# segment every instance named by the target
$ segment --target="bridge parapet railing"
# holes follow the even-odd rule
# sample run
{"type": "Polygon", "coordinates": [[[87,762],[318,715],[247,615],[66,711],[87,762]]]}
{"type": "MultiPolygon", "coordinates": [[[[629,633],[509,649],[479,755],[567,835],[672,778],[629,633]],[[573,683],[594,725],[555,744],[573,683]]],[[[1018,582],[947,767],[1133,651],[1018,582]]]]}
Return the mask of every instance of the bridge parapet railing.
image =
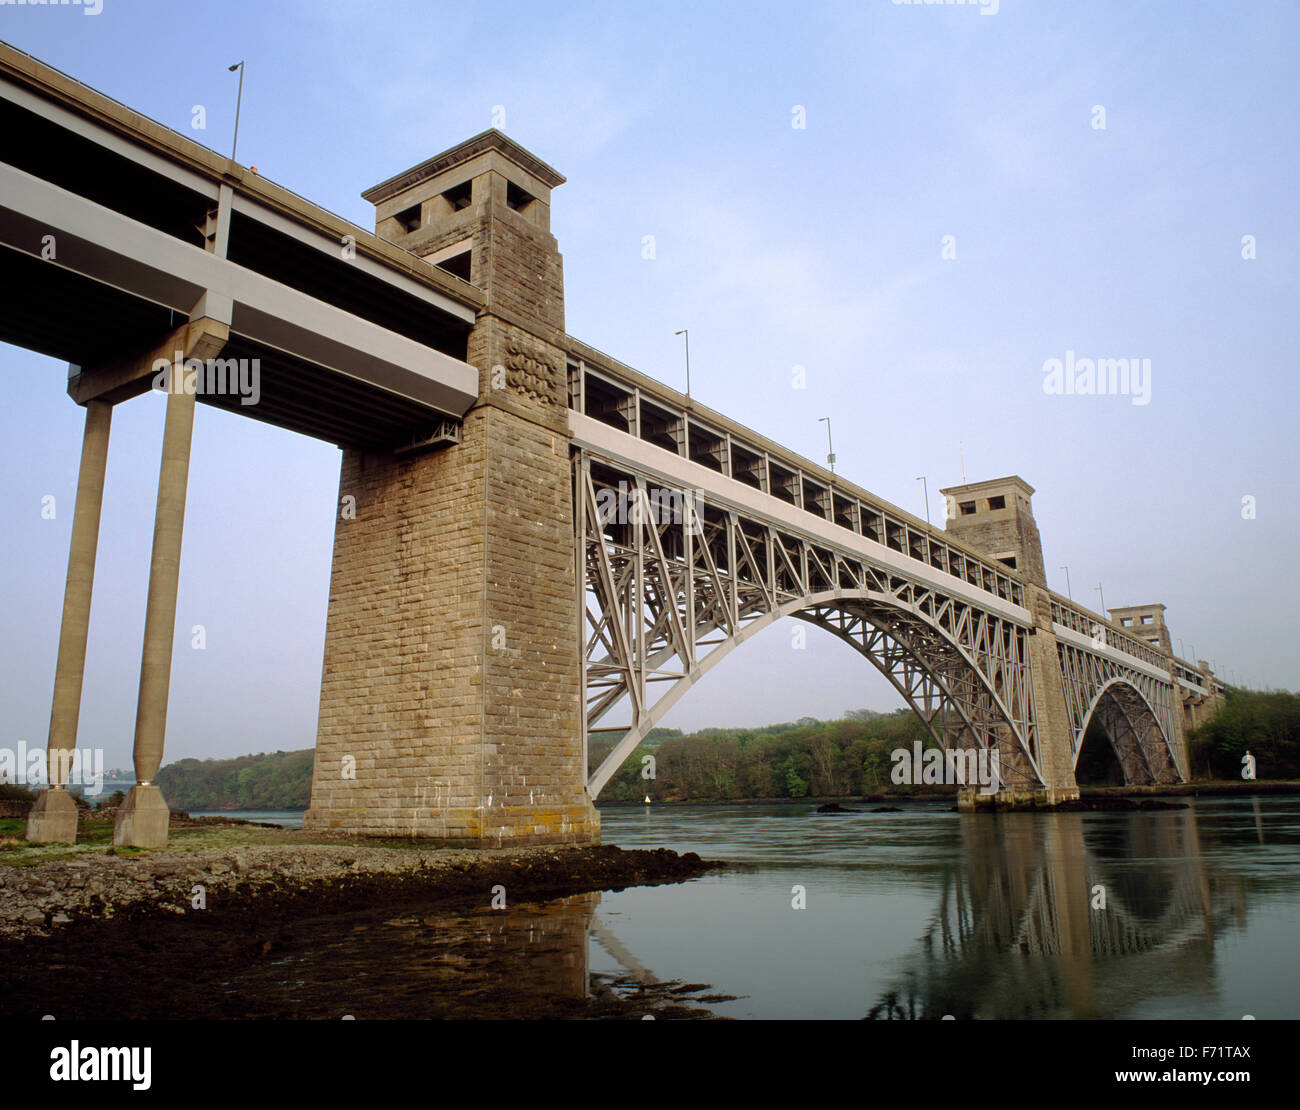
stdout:
{"type": "Polygon", "coordinates": [[[374,299],[359,265],[332,267],[332,262],[370,260],[388,284],[401,277],[474,310],[483,307],[483,291],[404,248],[214,150],[191,136],[161,123],[7,43],[0,43],[0,99],[6,112],[24,111],[28,89],[37,92],[43,105],[36,118],[59,134],[77,122],[93,121],[97,170],[69,177],[51,175],[44,150],[32,140],[10,142],[0,160],[182,241],[202,246],[205,215],[228,186],[236,213],[257,222],[261,236],[274,235],[278,216],[311,241],[316,253],[307,255],[309,261],[265,267],[263,257],[244,258],[241,264],[373,321],[384,315],[366,302],[374,299]],[[105,136],[129,141],[130,156],[102,141],[105,136]],[[322,280],[312,267],[324,267],[332,274],[329,281],[322,280]],[[140,206],[138,192],[149,191],[150,204],[140,206]],[[118,167],[114,175],[103,171],[104,164],[118,167]],[[121,175],[130,173],[128,189],[121,175]]]}
{"type": "Polygon", "coordinates": [[[573,410],[752,487],[861,536],[960,579],[976,588],[1023,607],[1023,585],[1007,566],[986,557],[938,529],[747,428],[568,336],[568,405],[573,410]]]}
{"type": "Polygon", "coordinates": [[[1176,677],[1186,684],[1207,695],[1222,695],[1224,691],[1221,683],[1211,676],[1208,681],[1204,673],[1184,660],[1174,657],[1174,669],[1176,677]]]}
{"type": "Polygon", "coordinates": [[[1062,626],[1094,640],[1101,636],[1106,645],[1124,652],[1163,670],[1170,670],[1170,657],[1124,632],[1112,622],[1057,595],[1052,595],[1052,621],[1062,626]]]}

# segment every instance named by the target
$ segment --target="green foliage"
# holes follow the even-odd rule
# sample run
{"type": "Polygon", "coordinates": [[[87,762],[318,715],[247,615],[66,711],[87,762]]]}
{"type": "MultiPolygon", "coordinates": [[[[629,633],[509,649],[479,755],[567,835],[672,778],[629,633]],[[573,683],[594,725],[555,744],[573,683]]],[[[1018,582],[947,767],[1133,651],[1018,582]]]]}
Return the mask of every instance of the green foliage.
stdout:
{"type": "Polygon", "coordinates": [[[157,782],[172,807],[185,810],[228,810],[237,809],[272,810],[305,809],[309,803],[314,754],[314,748],[299,751],[268,753],[221,760],[184,759],[160,768],[157,782]]]}
{"type": "Polygon", "coordinates": [[[680,738],[682,734],[681,730],[655,727],[647,734],[643,741],[643,746],[649,748],[658,747],[664,740],[672,738],[680,738]]]}
{"type": "Polygon", "coordinates": [[[1257,779],[1286,779],[1300,777],[1300,694],[1281,691],[1252,691],[1229,688],[1226,699],[1208,721],[1188,735],[1194,776],[1215,779],[1240,779],[1245,753],[1255,757],[1257,779]]]}
{"type": "MultiPolygon", "coordinates": [[[[654,800],[735,800],[761,798],[841,797],[895,789],[890,780],[891,752],[899,748],[909,749],[916,740],[931,747],[930,734],[911,711],[902,710],[892,714],[870,714],[860,711],[843,720],[818,721],[813,718],[755,729],[707,729],[694,736],[668,736],[654,748],[644,743],[623,764],[601,794],[601,799],[616,802],[641,802],[647,794],[654,800]],[[654,756],[654,778],[644,776],[645,756],[654,756]]],[[[612,749],[612,741],[592,740],[589,745],[589,764],[594,770],[612,749]]]]}
{"type": "Polygon", "coordinates": [[[0,801],[35,801],[37,796],[35,791],[21,785],[5,782],[0,782],[0,801]]]}
{"type": "Polygon", "coordinates": [[[119,807],[125,802],[125,795],[122,789],[117,789],[107,797],[98,802],[96,808],[114,808],[119,807]]]}

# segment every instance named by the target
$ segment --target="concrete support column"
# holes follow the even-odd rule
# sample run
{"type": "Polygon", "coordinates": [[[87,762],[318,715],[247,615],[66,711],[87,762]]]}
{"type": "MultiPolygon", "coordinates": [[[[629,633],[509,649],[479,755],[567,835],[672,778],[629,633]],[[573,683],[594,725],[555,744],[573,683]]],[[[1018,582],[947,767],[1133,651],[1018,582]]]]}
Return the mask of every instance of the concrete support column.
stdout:
{"type": "Polygon", "coordinates": [[[93,585],[112,412],[112,405],[103,401],[90,401],[86,406],[86,416],[71,539],[47,749],[48,789],[42,794],[28,816],[27,840],[39,842],[76,842],[77,808],[65,787],[71,753],[76,747],[93,585]]]}
{"type": "Polygon", "coordinates": [[[166,844],[170,810],[153,780],[162,761],[168,705],[182,537],[195,406],[195,394],[181,389],[168,394],[151,564],[133,755],[137,784],[132,787],[116,819],[114,844],[161,848],[166,844]]]}

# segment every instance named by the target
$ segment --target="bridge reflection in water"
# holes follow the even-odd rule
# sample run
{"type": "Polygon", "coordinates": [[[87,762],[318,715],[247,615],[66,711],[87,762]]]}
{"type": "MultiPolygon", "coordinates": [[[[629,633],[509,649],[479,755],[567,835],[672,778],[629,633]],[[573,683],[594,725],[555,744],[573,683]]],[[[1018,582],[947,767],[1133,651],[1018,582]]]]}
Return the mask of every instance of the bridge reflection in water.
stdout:
{"type": "Polygon", "coordinates": [[[593,891],[540,903],[514,903],[504,909],[451,913],[425,910],[416,903],[297,923],[277,939],[270,960],[250,962],[227,976],[222,986],[237,1007],[226,1016],[336,1018],[347,1013],[358,1019],[560,1018],[586,1016],[589,1010],[588,933],[601,896],[593,891]]]}
{"type": "Polygon", "coordinates": [[[962,822],[960,864],[945,870],[940,902],[915,954],[866,1016],[877,1019],[1004,1018],[1133,1018],[1135,1006],[1162,994],[1214,994],[1214,941],[1227,925],[1244,924],[1247,888],[1241,879],[1223,872],[1203,853],[1193,809],[1120,824],[1087,824],[1081,814],[1061,814],[1045,824],[1024,820],[962,822]]]}
{"type": "Polygon", "coordinates": [[[556,997],[583,1000],[588,995],[588,937],[595,911],[601,899],[600,892],[587,892],[558,899],[542,904],[524,906],[518,912],[481,917],[486,943],[513,951],[527,950],[527,960],[516,987],[543,1000],[556,997]]]}

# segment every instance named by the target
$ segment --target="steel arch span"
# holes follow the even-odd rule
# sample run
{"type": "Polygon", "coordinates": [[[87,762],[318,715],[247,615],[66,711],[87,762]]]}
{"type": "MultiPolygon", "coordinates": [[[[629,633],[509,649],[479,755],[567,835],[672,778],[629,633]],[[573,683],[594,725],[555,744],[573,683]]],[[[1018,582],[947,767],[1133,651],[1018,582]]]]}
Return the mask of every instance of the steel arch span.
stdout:
{"type": "Polygon", "coordinates": [[[643,737],[684,694],[733,649],[784,616],[794,616],[828,630],[863,654],[892,684],[943,748],[997,749],[1006,785],[1032,789],[1042,785],[1028,653],[1029,624],[1010,605],[981,605],[926,578],[844,553],[692,494],[669,507],[654,503],[644,476],[612,471],[582,454],[575,461],[575,504],[579,530],[579,565],[584,568],[584,689],[588,732],[603,731],[598,723],[616,707],[626,707],[632,723],[612,730],[624,734],[587,783],[594,799],[643,737]]]}
{"type": "Polygon", "coordinates": [[[1172,743],[1154,708],[1130,676],[1116,676],[1105,681],[1092,697],[1075,738],[1074,763],[1077,767],[1089,722],[1095,717],[1104,728],[1124,775],[1125,785],[1171,783],[1184,781],[1177,759],[1177,747],[1172,743]]]}
{"type": "MultiPolygon", "coordinates": [[[[1058,651],[1074,764],[1078,761],[1088,723],[1095,712],[1108,731],[1125,774],[1126,784],[1186,781],[1189,777],[1185,751],[1179,739],[1177,694],[1172,677],[1141,666],[1125,666],[1101,650],[1094,650],[1064,637],[1058,641],[1058,651]]],[[[1096,646],[1103,649],[1111,631],[1098,628],[1097,636],[1102,642],[1096,646]]]]}

